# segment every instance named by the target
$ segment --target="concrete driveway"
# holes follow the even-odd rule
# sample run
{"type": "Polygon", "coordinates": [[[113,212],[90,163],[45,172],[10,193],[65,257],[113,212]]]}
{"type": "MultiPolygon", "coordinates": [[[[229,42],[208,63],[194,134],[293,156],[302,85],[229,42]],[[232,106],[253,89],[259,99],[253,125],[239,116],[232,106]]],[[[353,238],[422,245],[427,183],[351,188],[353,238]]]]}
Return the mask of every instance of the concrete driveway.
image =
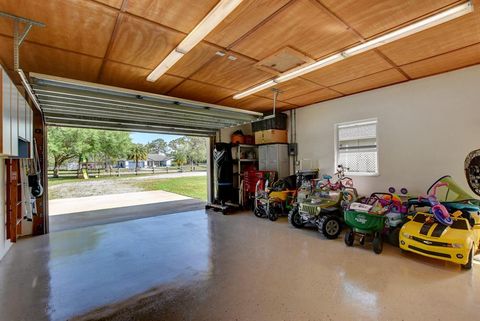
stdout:
{"type": "Polygon", "coordinates": [[[176,201],[190,199],[189,197],[184,196],[177,194],[164,191],[145,191],[143,192],[138,192],[115,194],[103,195],[84,197],[72,198],[56,199],[49,201],[49,212],[50,216],[92,211],[125,207],[166,202],[176,201]]]}

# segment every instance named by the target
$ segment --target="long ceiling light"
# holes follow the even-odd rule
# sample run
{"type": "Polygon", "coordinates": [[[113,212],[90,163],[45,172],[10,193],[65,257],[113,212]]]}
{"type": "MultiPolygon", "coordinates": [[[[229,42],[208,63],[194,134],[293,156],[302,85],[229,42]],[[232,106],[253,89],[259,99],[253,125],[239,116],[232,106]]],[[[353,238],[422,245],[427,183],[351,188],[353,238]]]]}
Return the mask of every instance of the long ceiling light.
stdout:
{"type": "Polygon", "coordinates": [[[204,18],[182,41],[147,77],[148,81],[154,82],[170,69],[172,66],[201,41],[240,4],[244,0],[220,0],[219,2],[204,18]]]}
{"type": "Polygon", "coordinates": [[[370,40],[341,52],[307,65],[299,67],[289,71],[285,72],[273,79],[256,86],[250,88],[233,96],[234,99],[240,99],[252,94],[273,86],[279,83],[284,82],[319,69],[339,61],[346,58],[397,40],[457,18],[473,11],[473,4],[468,1],[429,17],[394,31],[370,40]]]}

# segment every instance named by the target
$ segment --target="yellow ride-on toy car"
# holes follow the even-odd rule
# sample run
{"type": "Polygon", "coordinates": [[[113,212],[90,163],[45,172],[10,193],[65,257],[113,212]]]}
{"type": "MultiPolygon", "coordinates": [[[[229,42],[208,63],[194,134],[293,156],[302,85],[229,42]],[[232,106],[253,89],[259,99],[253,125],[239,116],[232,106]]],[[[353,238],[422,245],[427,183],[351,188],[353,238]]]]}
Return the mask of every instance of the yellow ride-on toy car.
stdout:
{"type": "Polygon", "coordinates": [[[272,221],[276,221],[279,216],[286,216],[291,209],[296,197],[297,190],[293,188],[292,190],[292,185],[295,186],[295,176],[291,176],[280,180],[274,183],[270,189],[268,185],[268,181],[264,184],[261,181],[257,182],[255,195],[254,212],[255,216],[262,218],[266,217],[272,221]],[[264,185],[265,185],[264,189],[259,188],[264,185]]]}
{"type": "Polygon", "coordinates": [[[455,183],[449,175],[440,179],[429,189],[427,198],[409,200],[409,204],[414,208],[415,215],[400,229],[400,248],[405,251],[410,251],[425,256],[461,264],[463,268],[468,269],[472,267],[473,257],[480,246],[480,223],[479,206],[480,202],[472,197],[455,183]]]}

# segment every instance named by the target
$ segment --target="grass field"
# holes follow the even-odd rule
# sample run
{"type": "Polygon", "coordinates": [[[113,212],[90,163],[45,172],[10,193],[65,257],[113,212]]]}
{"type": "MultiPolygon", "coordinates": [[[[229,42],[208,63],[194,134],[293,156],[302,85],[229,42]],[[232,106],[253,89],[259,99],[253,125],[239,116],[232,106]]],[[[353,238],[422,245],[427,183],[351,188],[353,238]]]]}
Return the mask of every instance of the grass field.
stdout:
{"type": "Polygon", "coordinates": [[[204,177],[188,177],[172,178],[152,180],[147,180],[133,183],[134,185],[139,187],[146,191],[161,190],[178,194],[202,200],[207,200],[207,185],[206,176],[204,177]]]}
{"type": "Polygon", "coordinates": [[[207,200],[207,176],[201,176],[162,178],[139,175],[130,178],[126,177],[107,176],[85,180],[76,178],[49,178],[49,187],[48,191],[50,200],[61,198],[80,197],[133,192],[161,190],[178,194],[202,200],[207,200]]]}

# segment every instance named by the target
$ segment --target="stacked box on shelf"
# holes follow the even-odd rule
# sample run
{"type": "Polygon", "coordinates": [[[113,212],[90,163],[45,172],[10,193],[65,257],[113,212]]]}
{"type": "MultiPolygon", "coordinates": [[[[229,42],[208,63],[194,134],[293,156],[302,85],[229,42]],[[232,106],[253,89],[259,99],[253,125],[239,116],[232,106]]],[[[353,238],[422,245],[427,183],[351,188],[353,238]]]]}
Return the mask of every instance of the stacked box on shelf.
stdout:
{"type": "Polygon", "coordinates": [[[255,143],[259,145],[268,144],[275,144],[288,143],[288,134],[287,130],[281,130],[272,129],[268,130],[265,130],[257,132],[255,132],[255,143]]]}

